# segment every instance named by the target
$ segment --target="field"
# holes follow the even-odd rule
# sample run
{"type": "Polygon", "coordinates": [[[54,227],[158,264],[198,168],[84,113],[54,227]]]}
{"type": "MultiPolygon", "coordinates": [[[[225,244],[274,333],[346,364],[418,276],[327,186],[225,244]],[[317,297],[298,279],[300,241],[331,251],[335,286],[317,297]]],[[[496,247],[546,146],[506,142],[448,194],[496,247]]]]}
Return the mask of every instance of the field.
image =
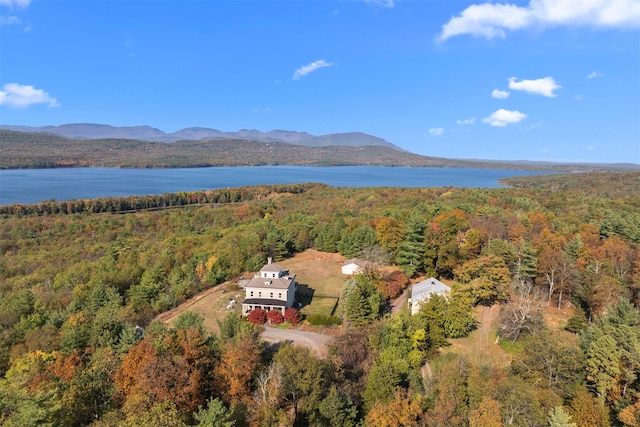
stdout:
{"type": "Polygon", "coordinates": [[[341,274],[341,267],[346,258],[338,254],[325,253],[314,250],[308,250],[291,258],[278,263],[291,272],[289,273],[295,274],[298,285],[297,300],[304,305],[300,312],[305,315],[317,314],[332,315],[337,306],[343,284],[347,276],[341,274]]]}
{"type": "MultiPolygon", "coordinates": [[[[331,315],[337,305],[342,287],[346,277],[340,271],[345,258],[338,254],[325,253],[314,250],[308,250],[292,258],[276,262],[295,275],[298,283],[298,299],[303,305],[301,313],[305,315],[318,314],[331,315]]],[[[204,318],[204,326],[217,333],[218,329],[217,321],[222,319],[230,312],[240,313],[244,294],[240,287],[233,282],[229,282],[210,289],[194,297],[170,311],[160,314],[157,318],[164,322],[170,323],[184,311],[188,310],[201,314],[204,318]],[[231,310],[227,308],[231,299],[237,302],[231,310]]],[[[256,272],[249,272],[244,277],[250,277],[256,272]]]]}

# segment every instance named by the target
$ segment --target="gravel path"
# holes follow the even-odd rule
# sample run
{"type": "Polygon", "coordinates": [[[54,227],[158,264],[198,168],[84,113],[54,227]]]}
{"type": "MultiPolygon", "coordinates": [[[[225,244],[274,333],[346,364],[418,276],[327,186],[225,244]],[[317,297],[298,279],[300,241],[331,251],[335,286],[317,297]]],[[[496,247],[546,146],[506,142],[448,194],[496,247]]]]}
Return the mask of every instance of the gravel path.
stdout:
{"type": "Polygon", "coordinates": [[[264,341],[275,343],[284,341],[288,341],[295,345],[299,345],[307,347],[316,352],[319,357],[325,357],[327,354],[327,345],[333,337],[329,335],[295,329],[281,329],[265,326],[261,336],[264,341]]]}
{"type": "Polygon", "coordinates": [[[407,305],[407,303],[408,297],[411,289],[411,285],[407,288],[403,292],[396,300],[392,301],[391,306],[391,312],[394,314],[398,312],[400,310],[407,305]]]}

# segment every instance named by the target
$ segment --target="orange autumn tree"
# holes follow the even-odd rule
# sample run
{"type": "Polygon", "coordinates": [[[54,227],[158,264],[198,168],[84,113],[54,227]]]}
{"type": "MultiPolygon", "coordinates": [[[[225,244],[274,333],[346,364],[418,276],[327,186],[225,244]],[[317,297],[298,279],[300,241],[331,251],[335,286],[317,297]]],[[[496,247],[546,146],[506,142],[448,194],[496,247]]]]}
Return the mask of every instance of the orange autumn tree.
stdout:
{"type": "Polygon", "coordinates": [[[374,427],[417,427],[423,425],[422,395],[418,394],[413,395],[402,388],[398,388],[392,401],[388,402],[376,402],[366,416],[367,426],[374,427]]]}
{"type": "Polygon", "coordinates": [[[230,404],[234,404],[249,400],[251,396],[251,389],[252,381],[260,360],[260,352],[257,338],[252,334],[248,333],[244,333],[234,339],[229,340],[222,345],[221,351],[220,362],[215,371],[217,379],[219,383],[218,388],[225,403],[230,404]]]}
{"type": "Polygon", "coordinates": [[[147,410],[156,403],[167,401],[173,402],[178,410],[184,412],[192,412],[206,403],[211,394],[210,386],[212,382],[211,373],[214,367],[215,361],[211,344],[202,331],[192,327],[184,330],[165,331],[158,337],[150,335],[132,347],[124,358],[121,366],[114,375],[114,381],[119,398],[124,404],[125,413],[141,409],[147,410]]]}

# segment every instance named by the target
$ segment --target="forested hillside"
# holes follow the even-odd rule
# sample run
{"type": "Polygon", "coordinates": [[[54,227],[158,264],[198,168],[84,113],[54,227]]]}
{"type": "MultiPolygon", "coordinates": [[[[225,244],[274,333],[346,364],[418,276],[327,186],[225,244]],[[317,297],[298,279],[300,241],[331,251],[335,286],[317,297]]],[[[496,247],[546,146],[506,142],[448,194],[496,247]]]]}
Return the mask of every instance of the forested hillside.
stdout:
{"type": "Polygon", "coordinates": [[[577,169],[589,171],[632,171],[640,168],[637,164],[557,164],[541,162],[502,162],[498,161],[449,159],[419,155],[384,145],[351,146],[347,145],[336,145],[349,138],[359,141],[363,137],[358,134],[329,135],[305,140],[311,144],[327,144],[320,146],[308,146],[282,142],[258,142],[250,139],[250,134],[244,139],[182,140],[170,143],[125,139],[72,139],[50,134],[21,132],[0,129],[0,169],[76,167],[170,168],[217,166],[253,166],[276,165],[319,166],[341,166],[360,165],[364,166],[469,167],[538,170],[573,171],[577,169]]]}
{"type": "Polygon", "coordinates": [[[0,130],[0,169],[19,168],[40,168],[89,166],[98,167],[155,168],[180,167],[227,166],[295,165],[337,166],[352,165],[409,166],[470,166],[473,162],[457,161],[423,156],[383,146],[325,146],[311,147],[280,142],[259,142],[243,139],[224,139],[189,141],[178,141],[170,144],[156,142],[122,139],[105,139],[75,140],[53,135],[0,130]]]}
{"type": "Polygon", "coordinates": [[[211,426],[359,426],[638,426],[640,422],[640,190],[637,173],[606,173],[510,180],[508,189],[420,188],[333,188],[323,185],[266,186],[183,194],[4,207],[0,217],[0,424],[8,426],[211,426]],[[434,276],[453,285],[450,299],[432,298],[416,317],[389,311],[392,280],[374,269],[345,282],[338,326],[327,358],[321,359],[301,346],[261,344],[256,326],[232,314],[221,322],[218,335],[203,328],[201,318],[186,311],[171,327],[151,319],[203,290],[259,269],[269,255],[279,261],[310,248],[398,267],[408,277],[434,276]],[[500,313],[497,336],[509,356],[510,364],[479,364],[452,351],[441,352],[451,339],[474,333],[473,306],[491,306],[500,313]],[[549,307],[564,307],[573,313],[568,322],[554,325],[544,316],[549,307]]]}

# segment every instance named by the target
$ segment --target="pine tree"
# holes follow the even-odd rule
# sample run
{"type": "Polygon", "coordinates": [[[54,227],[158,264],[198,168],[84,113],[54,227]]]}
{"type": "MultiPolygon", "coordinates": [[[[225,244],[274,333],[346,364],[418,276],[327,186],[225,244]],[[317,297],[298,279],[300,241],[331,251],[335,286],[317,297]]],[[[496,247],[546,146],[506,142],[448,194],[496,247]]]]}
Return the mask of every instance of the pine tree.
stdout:
{"type": "Polygon", "coordinates": [[[522,238],[516,255],[516,262],[514,276],[523,284],[526,282],[531,281],[535,278],[537,269],[537,258],[535,250],[531,244],[523,239],[522,238]]]}
{"type": "Polygon", "coordinates": [[[557,406],[550,410],[548,419],[549,427],[576,427],[576,423],[571,422],[572,416],[565,412],[562,406],[557,406]]]}
{"type": "Polygon", "coordinates": [[[396,258],[396,262],[405,273],[410,276],[414,276],[418,272],[423,271],[423,262],[425,253],[424,234],[424,223],[418,218],[413,218],[408,221],[407,228],[407,232],[404,239],[398,246],[398,250],[396,258]]]}
{"type": "Polygon", "coordinates": [[[350,323],[357,326],[365,324],[369,321],[371,314],[371,307],[367,299],[363,294],[359,286],[355,285],[350,292],[345,304],[345,316],[350,323]]]}

